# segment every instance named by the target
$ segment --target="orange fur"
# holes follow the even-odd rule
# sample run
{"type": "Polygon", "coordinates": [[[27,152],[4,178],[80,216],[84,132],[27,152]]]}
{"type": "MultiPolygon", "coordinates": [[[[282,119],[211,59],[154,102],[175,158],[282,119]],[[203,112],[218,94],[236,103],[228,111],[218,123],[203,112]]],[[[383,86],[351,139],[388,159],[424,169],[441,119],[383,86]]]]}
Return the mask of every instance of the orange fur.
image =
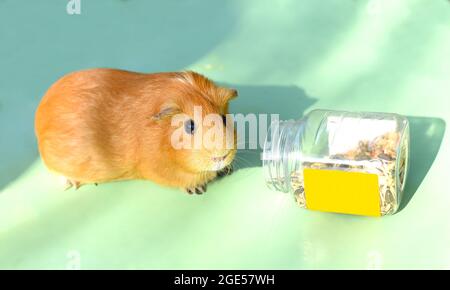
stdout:
{"type": "MultiPolygon", "coordinates": [[[[165,113],[182,112],[192,117],[194,105],[202,106],[203,114],[213,113],[222,114],[228,113],[228,101],[236,95],[236,91],[216,86],[213,82],[195,72],[165,73],[145,74],[112,69],[92,69],[72,73],[63,77],[51,86],[42,100],[36,112],[35,127],[41,157],[48,168],[82,184],[104,182],[129,179],[148,179],[164,185],[185,188],[198,186],[206,183],[216,176],[216,172],[210,170],[213,157],[228,152],[225,148],[209,151],[204,148],[175,150],[170,144],[170,137],[175,128],[171,127],[171,118],[165,113]]],[[[226,160],[230,164],[236,151],[234,146],[226,160]]]]}

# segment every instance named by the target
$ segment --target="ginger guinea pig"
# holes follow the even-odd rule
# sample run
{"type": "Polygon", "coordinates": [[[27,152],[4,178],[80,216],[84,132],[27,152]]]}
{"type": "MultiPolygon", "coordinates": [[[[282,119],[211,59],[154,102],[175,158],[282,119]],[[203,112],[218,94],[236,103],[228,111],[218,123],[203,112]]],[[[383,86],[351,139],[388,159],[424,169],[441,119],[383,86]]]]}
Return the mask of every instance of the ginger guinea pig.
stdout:
{"type": "Polygon", "coordinates": [[[228,102],[238,95],[235,90],[217,86],[207,78],[194,72],[180,72],[147,74],[111,69],[91,69],[68,74],[52,85],[43,98],[36,112],[35,129],[41,156],[44,162],[49,169],[66,177],[68,186],[78,187],[84,184],[133,179],[142,179],[151,180],[162,185],[182,188],[188,192],[200,194],[206,191],[206,184],[217,176],[228,172],[236,153],[236,142],[234,126],[225,116],[228,112],[228,102]],[[209,115],[218,116],[223,123],[221,129],[224,136],[230,133],[234,138],[223,138],[219,146],[174,146],[173,140],[178,138],[193,139],[207,133],[211,126],[194,120],[195,108],[201,108],[201,117],[209,115]],[[178,116],[178,125],[174,127],[173,118],[178,116]],[[174,138],[176,132],[178,137],[174,138]]]}

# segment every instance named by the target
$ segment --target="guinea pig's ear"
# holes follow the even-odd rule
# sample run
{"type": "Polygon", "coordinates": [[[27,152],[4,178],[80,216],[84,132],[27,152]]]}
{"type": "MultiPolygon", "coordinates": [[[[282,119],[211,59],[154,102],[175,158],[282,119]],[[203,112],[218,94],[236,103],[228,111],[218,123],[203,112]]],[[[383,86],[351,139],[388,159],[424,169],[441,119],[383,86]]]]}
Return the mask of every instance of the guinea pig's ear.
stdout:
{"type": "Polygon", "coordinates": [[[168,117],[172,116],[181,112],[181,111],[178,106],[177,106],[174,104],[166,104],[162,106],[161,106],[160,110],[155,114],[152,116],[151,115],[151,120],[156,121],[158,121],[168,117]]]}
{"type": "Polygon", "coordinates": [[[229,101],[237,97],[238,95],[238,91],[235,89],[225,89],[228,91],[227,94],[227,101],[229,101]]]}
{"type": "Polygon", "coordinates": [[[218,90],[220,90],[219,99],[220,97],[219,103],[226,104],[231,100],[237,97],[238,95],[238,94],[237,90],[222,87],[218,90]]]}

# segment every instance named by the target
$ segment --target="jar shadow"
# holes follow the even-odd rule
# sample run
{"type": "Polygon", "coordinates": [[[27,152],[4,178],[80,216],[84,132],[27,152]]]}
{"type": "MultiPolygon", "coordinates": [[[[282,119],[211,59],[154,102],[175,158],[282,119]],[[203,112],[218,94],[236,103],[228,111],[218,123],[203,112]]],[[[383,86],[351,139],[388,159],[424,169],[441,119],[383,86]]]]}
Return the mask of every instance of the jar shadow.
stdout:
{"type": "Polygon", "coordinates": [[[407,178],[403,195],[403,199],[400,206],[399,211],[402,211],[409,203],[415,194],[425,178],[434,162],[440,149],[445,131],[446,127],[446,123],[443,119],[427,117],[419,117],[407,116],[410,123],[410,161],[409,172],[407,178]]]}
{"type": "Polygon", "coordinates": [[[240,114],[244,116],[255,115],[257,120],[257,140],[249,140],[250,132],[250,127],[247,121],[245,125],[245,136],[238,136],[238,150],[233,165],[236,170],[255,167],[261,167],[262,163],[261,159],[261,155],[267,130],[270,126],[271,114],[277,114],[280,120],[299,119],[303,117],[305,110],[312,106],[318,100],[307,95],[303,89],[296,86],[247,86],[224,84],[225,86],[234,88],[238,91],[239,97],[230,103],[230,112],[235,115],[240,114]],[[268,119],[259,119],[262,114],[266,114],[268,119]],[[266,121],[265,125],[262,120],[266,121]]]}
{"type": "MultiPolygon", "coordinates": [[[[226,86],[236,88],[239,93],[239,97],[230,103],[230,113],[243,115],[254,114],[258,117],[261,114],[268,114],[267,125],[267,129],[270,122],[270,114],[278,114],[280,120],[298,119],[303,117],[305,111],[318,100],[307,95],[303,89],[295,86],[235,86],[226,84],[226,86]]],[[[400,205],[399,211],[402,211],[410,202],[430,170],[436,158],[442,143],[446,128],[446,122],[441,118],[408,116],[410,127],[410,160],[409,171],[406,182],[402,201],[400,205]]],[[[264,141],[259,131],[260,124],[258,121],[258,140],[257,148],[249,148],[248,138],[249,134],[248,124],[246,124],[245,137],[245,148],[238,150],[235,160],[233,164],[236,170],[257,167],[261,167],[261,158],[262,148],[264,141]]],[[[242,146],[242,141],[238,141],[238,148],[242,146]]]]}

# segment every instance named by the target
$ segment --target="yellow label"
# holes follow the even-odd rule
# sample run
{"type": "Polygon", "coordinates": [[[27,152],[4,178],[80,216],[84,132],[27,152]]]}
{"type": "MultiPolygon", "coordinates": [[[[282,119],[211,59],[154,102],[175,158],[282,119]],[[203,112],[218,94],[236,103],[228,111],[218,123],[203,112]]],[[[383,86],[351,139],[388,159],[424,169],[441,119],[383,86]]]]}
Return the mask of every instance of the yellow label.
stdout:
{"type": "Polygon", "coordinates": [[[313,210],[350,214],[372,216],[380,216],[380,200],[378,176],[373,174],[354,172],[348,172],[336,170],[305,169],[304,174],[305,196],[307,208],[313,210]]]}

